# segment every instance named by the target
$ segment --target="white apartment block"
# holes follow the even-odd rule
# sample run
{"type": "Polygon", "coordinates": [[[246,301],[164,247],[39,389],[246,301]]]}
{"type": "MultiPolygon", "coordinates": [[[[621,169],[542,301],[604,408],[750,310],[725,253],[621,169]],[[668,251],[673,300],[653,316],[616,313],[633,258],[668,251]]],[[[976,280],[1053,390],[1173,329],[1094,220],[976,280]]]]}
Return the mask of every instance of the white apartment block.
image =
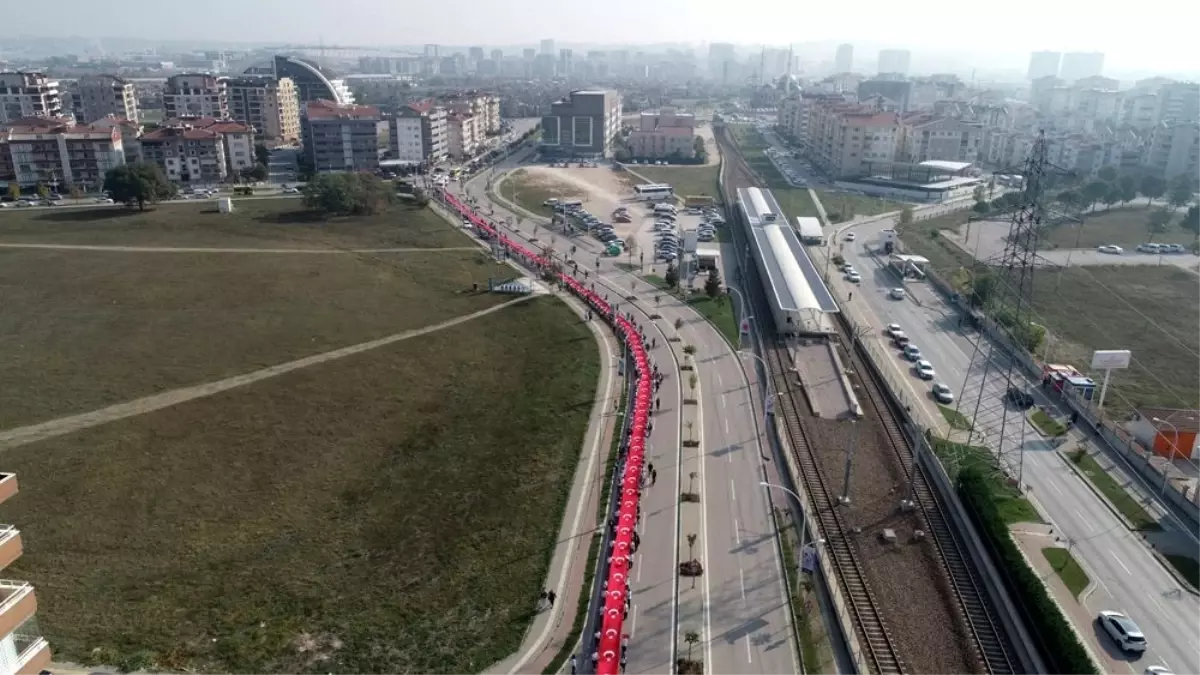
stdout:
{"type": "Polygon", "coordinates": [[[973,163],[979,162],[983,143],[984,132],[982,125],[969,123],[947,117],[923,113],[916,113],[903,116],[900,126],[901,132],[895,161],[915,164],[934,160],[973,163]]]}
{"type": "Polygon", "coordinates": [[[1182,175],[1196,176],[1200,171],[1200,127],[1194,122],[1162,122],[1151,130],[1143,157],[1143,164],[1149,172],[1166,180],[1170,180],[1182,175]]]}
{"type": "Polygon", "coordinates": [[[400,107],[391,122],[391,152],[397,159],[434,165],[447,160],[449,148],[449,135],[446,109],[436,104],[431,100],[424,100],[400,107]],[[415,141],[419,132],[420,147],[417,151],[415,141]]]}
{"type": "Polygon", "coordinates": [[[422,128],[422,120],[418,117],[412,117],[396,116],[390,120],[390,137],[391,153],[394,159],[411,164],[420,164],[425,160],[422,128]]]}
{"type": "Polygon", "coordinates": [[[55,189],[71,186],[93,189],[101,185],[108,170],[126,164],[120,131],[111,127],[105,128],[68,124],[61,120],[45,122],[30,120],[31,124],[15,124],[0,132],[0,180],[13,181],[23,187],[35,186],[40,183],[55,189]]]}
{"type": "Polygon", "coordinates": [[[441,102],[448,112],[467,114],[475,118],[481,135],[496,134],[500,132],[500,100],[494,95],[471,92],[444,97],[441,102]]]}
{"type": "Polygon", "coordinates": [[[48,77],[41,72],[0,72],[0,123],[9,123],[25,118],[37,117],[42,118],[55,118],[64,114],[58,81],[48,77]]]}
{"type": "Polygon", "coordinates": [[[298,93],[291,78],[257,77],[248,76],[227,79],[226,86],[230,118],[252,128],[259,140],[270,141],[274,145],[294,143],[300,136],[300,118],[298,93]]]}
{"type": "Polygon", "coordinates": [[[822,103],[812,106],[809,118],[809,159],[834,177],[858,177],[865,172],[870,162],[893,162],[902,136],[898,114],[890,112],[881,112],[855,105],[822,103]]]}
{"type": "Polygon", "coordinates": [[[137,122],[138,118],[137,102],[133,83],[112,75],[100,74],[98,75],[87,75],[80,78],[71,89],[73,111],[77,122],[88,124],[111,115],[137,122]]]}
{"type": "Polygon", "coordinates": [[[229,119],[228,93],[225,79],[205,74],[182,74],[169,77],[163,91],[164,116],[168,118],[189,117],[209,117],[219,119],[229,119]]]}
{"type": "Polygon", "coordinates": [[[695,126],[696,122],[695,115],[691,113],[680,113],[674,108],[667,107],[657,113],[643,112],[639,117],[639,126],[629,136],[628,141],[631,154],[633,158],[660,159],[669,158],[690,160],[696,158],[695,145],[695,126]]]}
{"type": "Polygon", "coordinates": [[[479,121],[475,116],[464,113],[449,113],[447,117],[447,126],[448,154],[452,160],[460,162],[470,159],[478,150],[482,134],[478,132],[479,121]]]}

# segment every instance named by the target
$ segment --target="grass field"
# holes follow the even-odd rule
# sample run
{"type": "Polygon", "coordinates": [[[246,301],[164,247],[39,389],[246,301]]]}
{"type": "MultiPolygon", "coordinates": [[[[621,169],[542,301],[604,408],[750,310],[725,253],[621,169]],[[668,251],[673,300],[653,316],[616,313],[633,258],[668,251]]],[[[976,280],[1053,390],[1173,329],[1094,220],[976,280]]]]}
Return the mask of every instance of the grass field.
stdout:
{"type": "Polygon", "coordinates": [[[946,469],[951,479],[955,480],[958,473],[969,468],[980,469],[988,478],[991,494],[1000,514],[1006,523],[1011,524],[1025,522],[1034,523],[1041,522],[1041,518],[1030,502],[1022,496],[1016,488],[1007,484],[1004,475],[998,470],[995,455],[986,448],[958,443],[935,437],[932,444],[932,448],[946,469]]]}
{"type": "Polygon", "coordinates": [[[524,169],[518,169],[510,174],[500,186],[500,193],[502,197],[517,204],[526,210],[549,219],[553,214],[553,208],[543,203],[550,198],[565,199],[574,199],[586,197],[582,191],[568,183],[551,179],[545,176],[535,176],[524,169]]]}
{"type": "Polygon", "coordinates": [[[643,166],[639,165],[629,167],[634,171],[645,177],[652,182],[667,183],[673,186],[676,195],[680,198],[691,195],[707,195],[713,197],[719,204],[721,197],[717,183],[719,171],[719,165],[707,166],[643,166]]]}
{"type": "Polygon", "coordinates": [[[1177,243],[1189,248],[1198,241],[1195,234],[1177,226],[1183,214],[1178,214],[1164,233],[1151,234],[1146,226],[1152,210],[1135,204],[1134,206],[1099,211],[1092,214],[1084,214],[1082,225],[1065,224],[1045,229],[1040,244],[1049,248],[1092,248],[1104,244],[1113,244],[1132,249],[1138,245],[1150,241],[1165,243],[1177,243]]]}
{"type": "Polygon", "coordinates": [[[7,451],[4,467],[22,477],[22,495],[4,505],[6,522],[19,522],[28,532],[25,554],[8,572],[38,585],[40,622],[59,660],[107,663],[129,669],[217,672],[478,672],[515,649],[524,634],[545,575],[594,394],[598,368],[596,345],[586,326],[555,300],[541,297],[457,327],[134,418],[7,451]]]}
{"type": "Polygon", "coordinates": [[[797,217],[817,217],[819,213],[807,189],[791,187],[766,154],[765,150],[769,145],[758,130],[750,126],[729,126],[730,131],[747,163],[754,170],[766,181],[768,187],[791,222],[797,217]]]}
{"type": "Polygon", "coordinates": [[[0,221],[0,243],[33,243],[130,246],[326,249],[331,248],[384,248],[403,247],[434,248],[471,245],[433,211],[399,204],[376,215],[326,219],[314,216],[303,207],[301,199],[239,199],[232,214],[218,214],[215,201],[164,203],[145,212],[118,207],[5,210],[0,221]]]}
{"type": "Polygon", "coordinates": [[[961,430],[968,430],[972,427],[970,419],[967,416],[955,409],[938,403],[938,407],[942,415],[952,429],[961,430]]]}
{"type": "Polygon", "coordinates": [[[1075,598],[1077,599],[1090,583],[1089,577],[1070,552],[1063,548],[1055,547],[1042,548],[1042,554],[1075,598]]]}
{"type": "MultiPolygon", "coordinates": [[[[0,249],[0,286],[7,289],[0,325],[0,379],[10,384],[0,391],[0,429],[28,424],[245,372],[431,324],[503,302],[505,297],[471,290],[475,282],[485,289],[489,277],[508,279],[517,275],[511,268],[495,264],[479,251],[449,251],[367,254],[124,253],[63,250],[0,249]]],[[[123,244],[164,243],[164,239],[224,244],[207,224],[190,231],[175,209],[163,208],[138,218],[150,231],[143,239],[127,220],[113,226],[123,244]]],[[[405,211],[398,211],[387,229],[380,219],[363,219],[362,243],[396,240],[470,246],[468,238],[442,222],[437,233],[425,212],[416,212],[416,232],[406,233],[405,211]]],[[[329,223],[329,235],[350,246],[359,244],[351,221],[329,223]]],[[[231,240],[243,241],[253,223],[230,221],[231,240]]],[[[311,246],[320,226],[300,224],[296,236],[311,246]]],[[[280,232],[260,241],[280,244],[288,233],[280,232]]],[[[67,240],[48,228],[46,239],[67,240]]]]}
{"type": "MultiPolygon", "coordinates": [[[[833,213],[845,214],[847,210],[855,216],[869,216],[901,210],[904,206],[902,203],[875,197],[825,190],[815,190],[823,206],[833,219],[833,213]]],[[[846,220],[844,216],[837,220],[846,220]]]]}
{"type": "Polygon", "coordinates": [[[1168,561],[1184,578],[1193,588],[1200,589],[1200,562],[1194,558],[1186,555],[1166,554],[1165,557],[1168,561]]]}

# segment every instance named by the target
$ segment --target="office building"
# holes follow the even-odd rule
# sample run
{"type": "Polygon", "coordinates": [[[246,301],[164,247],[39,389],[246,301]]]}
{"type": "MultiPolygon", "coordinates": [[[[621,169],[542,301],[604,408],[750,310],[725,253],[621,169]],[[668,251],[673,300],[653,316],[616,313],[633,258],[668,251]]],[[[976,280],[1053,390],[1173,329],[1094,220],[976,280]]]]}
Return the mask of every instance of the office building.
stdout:
{"type": "Polygon", "coordinates": [[[209,117],[219,119],[229,119],[228,95],[225,78],[220,78],[207,74],[179,74],[167,79],[163,92],[164,118],[191,117],[209,117]]]}
{"type": "Polygon", "coordinates": [[[558,62],[555,56],[551,54],[538,54],[534,60],[533,67],[533,76],[540,78],[553,78],[557,73],[558,62]]]}
{"type": "Polygon", "coordinates": [[[866,106],[830,102],[814,104],[810,109],[808,132],[808,154],[810,161],[835,178],[852,178],[862,176],[873,162],[893,162],[901,136],[899,115],[892,112],[878,112],[866,106]]]}
{"type": "Polygon", "coordinates": [[[358,171],[375,171],[379,166],[379,141],[387,128],[377,107],[338,103],[330,101],[306,101],[301,121],[303,152],[306,159],[317,172],[358,171]]]}
{"type": "Polygon", "coordinates": [[[313,61],[290,56],[276,55],[273,60],[273,75],[278,79],[289,78],[293,83],[300,103],[315,101],[331,101],[341,104],[354,104],[354,98],[344,80],[337,74],[313,61]]]}
{"type": "Polygon", "coordinates": [[[1031,81],[1046,77],[1058,77],[1061,58],[1061,53],[1053,51],[1039,51],[1031,53],[1027,74],[1027,78],[1031,81]]]}
{"type": "Polygon", "coordinates": [[[852,72],[853,60],[853,46],[850,44],[842,44],[837,47],[835,55],[834,68],[834,73],[847,73],[852,72]]]}
{"type": "Polygon", "coordinates": [[[14,182],[25,189],[42,184],[56,191],[73,186],[85,189],[97,189],[102,185],[106,171],[126,163],[120,131],[109,127],[96,128],[86,125],[74,125],[67,118],[49,119],[29,117],[11,123],[0,129],[0,181],[14,182]]]}
{"type": "Polygon", "coordinates": [[[558,75],[566,77],[572,75],[574,70],[573,57],[573,53],[571,49],[562,49],[559,53],[558,75]]]}
{"type": "Polygon", "coordinates": [[[1059,77],[1069,83],[1085,78],[1102,75],[1104,62],[1104,54],[1099,52],[1071,52],[1063,55],[1060,68],[1059,77]]]}
{"type": "Polygon", "coordinates": [[[550,114],[543,117],[541,149],[543,153],[575,157],[611,157],[613,142],[620,130],[621,100],[618,92],[607,90],[578,90],[570,93],[568,97],[552,104],[550,114]]]}
{"type": "MultiPolygon", "coordinates": [[[[41,635],[36,616],[38,602],[32,585],[26,581],[0,580],[4,600],[0,607],[0,651],[3,655],[4,672],[16,675],[31,675],[46,671],[50,667],[51,653],[47,640],[41,635]]],[[[13,525],[2,525],[0,529],[0,570],[13,564],[23,553],[21,531],[13,525]]],[[[16,495],[18,488],[15,474],[0,472],[0,503],[16,495]]]]}
{"type": "Polygon", "coordinates": [[[71,88],[73,113],[76,120],[81,123],[87,124],[111,115],[138,122],[137,102],[133,83],[112,75],[100,74],[98,75],[85,75],[71,88]]]}
{"type": "Polygon", "coordinates": [[[722,84],[730,84],[736,77],[737,73],[736,54],[734,45],[727,43],[713,43],[709,45],[708,64],[708,71],[711,78],[722,84]]]}
{"type": "Polygon", "coordinates": [[[498,64],[503,61],[504,54],[502,50],[498,49],[493,49],[490,53],[490,59],[498,64]]]}
{"type": "Polygon", "coordinates": [[[540,54],[554,56],[555,52],[555,43],[553,39],[543,39],[540,43],[540,54]]]}
{"type": "Polygon", "coordinates": [[[401,106],[391,121],[390,141],[392,154],[396,159],[413,164],[424,164],[429,166],[445,161],[448,155],[447,110],[431,100],[426,100],[401,106]]]}
{"type": "Polygon", "coordinates": [[[58,81],[39,72],[0,72],[0,123],[7,123],[31,117],[48,118],[56,118],[64,114],[58,81]]]}
{"type": "Polygon", "coordinates": [[[892,74],[907,75],[909,72],[911,55],[909,50],[889,49],[879,51],[877,72],[883,74],[892,74]]]}
{"type": "Polygon", "coordinates": [[[425,44],[423,50],[423,54],[426,59],[436,60],[440,58],[440,52],[438,44],[425,44]]]}
{"type": "Polygon", "coordinates": [[[453,112],[447,115],[447,139],[448,153],[451,160],[458,162],[463,162],[473,157],[478,151],[482,135],[478,131],[478,121],[471,113],[453,112]]]}
{"type": "Polygon", "coordinates": [[[468,61],[473,62],[477,62],[483,60],[485,57],[485,53],[483,48],[478,46],[469,47],[468,54],[468,61]]]}
{"type": "Polygon", "coordinates": [[[628,142],[632,158],[690,160],[696,158],[695,141],[698,137],[695,132],[695,115],[691,113],[680,113],[676,109],[667,107],[658,112],[643,112],[639,117],[639,126],[629,134],[628,142]]]}
{"type": "Polygon", "coordinates": [[[246,76],[228,79],[226,83],[230,117],[234,120],[252,128],[259,140],[273,144],[288,144],[299,140],[300,131],[298,95],[291,78],[257,77],[246,76]]]}

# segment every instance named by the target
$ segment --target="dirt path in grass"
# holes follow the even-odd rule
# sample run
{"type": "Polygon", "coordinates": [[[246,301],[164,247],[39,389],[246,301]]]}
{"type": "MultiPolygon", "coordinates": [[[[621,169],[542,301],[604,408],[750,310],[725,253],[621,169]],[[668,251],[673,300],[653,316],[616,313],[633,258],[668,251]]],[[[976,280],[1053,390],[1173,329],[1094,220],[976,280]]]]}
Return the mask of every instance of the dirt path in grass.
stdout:
{"type": "Polygon", "coordinates": [[[378,339],[341,348],[220,380],[178,389],[79,414],[0,432],[0,451],[57,436],[71,433],[121,419],[155,411],[199,398],[216,394],[300,369],[371,350],[408,339],[425,335],[458,325],[500,310],[538,295],[522,296],[502,304],[421,328],[402,332],[378,339]]]}
{"type": "Polygon", "coordinates": [[[311,249],[277,248],[223,248],[201,247],[156,247],[58,244],[12,243],[0,243],[0,248],[19,249],[79,250],[84,251],[119,252],[176,253],[218,253],[293,254],[358,254],[381,253],[433,252],[454,251],[477,251],[480,247],[472,246],[429,248],[412,247],[404,248],[373,248],[353,249],[347,248],[311,249]]]}

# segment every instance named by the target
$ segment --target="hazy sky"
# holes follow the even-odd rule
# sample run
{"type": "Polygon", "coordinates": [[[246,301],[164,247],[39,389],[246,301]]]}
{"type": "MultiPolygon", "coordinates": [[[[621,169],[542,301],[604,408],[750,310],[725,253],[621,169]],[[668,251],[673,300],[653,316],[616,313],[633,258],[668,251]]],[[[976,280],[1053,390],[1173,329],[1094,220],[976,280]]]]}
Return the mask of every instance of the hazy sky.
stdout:
{"type": "Polygon", "coordinates": [[[164,3],[159,0],[124,0],[118,4],[78,0],[60,0],[50,21],[17,22],[17,31],[45,35],[105,36],[315,42],[320,38],[327,44],[519,44],[550,37],[562,42],[611,43],[711,42],[722,41],[750,44],[783,44],[808,41],[837,41],[883,43],[925,52],[968,52],[979,55],[1016,56],[1038,49],[1106,52],[1106,68],[1193,70],[1200,68],[1194,40],[1200,17],[1200,2],[1153,0],[1104,7],[1093,0],[1003,0],[977,3],[880,0],[837,1],[803,0],[510,0],[462,0],[455,2],[400,0],[208,0],[198,3],[164,3]]]}

